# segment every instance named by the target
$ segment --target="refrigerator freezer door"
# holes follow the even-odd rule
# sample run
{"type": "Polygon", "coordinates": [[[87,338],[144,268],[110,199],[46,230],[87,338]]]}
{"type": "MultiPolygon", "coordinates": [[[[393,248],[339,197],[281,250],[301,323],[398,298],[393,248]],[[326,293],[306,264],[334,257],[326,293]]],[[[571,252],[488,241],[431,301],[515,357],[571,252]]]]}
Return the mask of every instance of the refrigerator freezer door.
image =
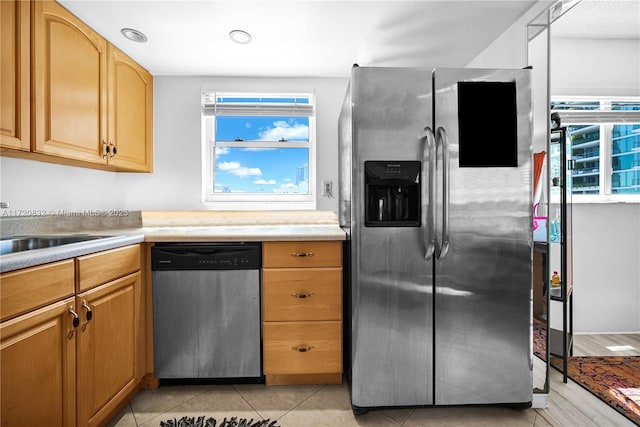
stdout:
{"type": "Polygon", "coordinates": [[[436,69],[434,73],[435,123],[440,141],[437,145],[446,149],[446,155],[438,155],[437,200],[448,199],[448,206],[438,205],[436,225],[435,361],[435,405],[509,403],[526,403],[532,400],[531,308],[532,270],[532,179],[530,70],[510,70],[436,69]],[[448,156],[448,162],[441,161],[448,156]]]}
{"type": "Polygon", "coordinates": [[[425,128],[432,126],[431,70],[371,68],[354,68],[351,83],[353,134],[352,148],[351,237],[352,286],[351,291],[352,363],[351,380],[352,406],[360,407],[426,405],[433,403],[433,322],[432,299],[433,295],[432,260],[425,260],[425,241],[429,242],[429,236],[424,236],[425,217],[428,201],[422,200],[420,225],[399,227],[365,226],[365,161],[387,162],[422,161],[420,187],[429,184],[423,158],[427,141],[425,128]]]}

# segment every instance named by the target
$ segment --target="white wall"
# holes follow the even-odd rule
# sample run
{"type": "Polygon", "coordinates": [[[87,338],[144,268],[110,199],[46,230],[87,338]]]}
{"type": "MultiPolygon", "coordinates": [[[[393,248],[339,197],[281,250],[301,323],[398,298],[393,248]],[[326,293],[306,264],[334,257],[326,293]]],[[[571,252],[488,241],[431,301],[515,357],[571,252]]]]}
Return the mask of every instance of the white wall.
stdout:
{"type": "Polygon", "coordinates": [[[574,331],[578,333],[601,332],[640,332],[640,204],[573,204],[573,215],[574,319],[574,331]]]}
{"type": "MultiPolygon", "coordinates": [[[[574,333],[606,332],[640,332],[640,203],[622,203],[597,204],[573,203],[573,240],[574,300],[574,333]]],[[[551,96],[640,96],[640,40],[621,40],[569,39],[552,37],[551,48],[551,96]]]]}
{"type": "Polygon", "coordinates": [[[201,202],[201,142],[200,93],[203,89],[233,91],[315,91],[317,102],[316,130],[317,190],[319,194],[322,180],[334,181],[335,198],[317,197],[317,209],[337,211],[338,157],[337,124],[339,112],[349,79],[325,78],[280,78],[224,78],[202,77],[161,77],[154,77],[154,173],[148,174],[107,172],[4,157],[0,157],[1,200],[9,202],[14,209],[97,209],[120,208],[134,210],[199,210],[208,208],[201,202]]]}
{"type": "Polygon", "coordinates": [[[549,8],[554,1],[540,0],[524,14],[510,27],[490,45],[467,65],[467,67],[474,68],[520,68],[528,65],[527,60],[527,24],[537,17],[540,13],[549,8]]]}
{"type": "Polygon", "coordinates": [[[60,210],[75,211],[87,209],[111,209],[121,207],[118,203],[118,194],[120,190],[117,185],[115,173],[90,169],[52,164],[37,161],[0,157],[0,200],[10,204],[10,208],[2,213],[10,214],[19,210],[60,210]]]}
{"type": "Polygon", "coordinates": [[[640,40],[622,39],[573,39],[553,37],[553,23],[551,29],[552,38],[551,49],[551,90],[552,96],[640,96],[640,40]]]}

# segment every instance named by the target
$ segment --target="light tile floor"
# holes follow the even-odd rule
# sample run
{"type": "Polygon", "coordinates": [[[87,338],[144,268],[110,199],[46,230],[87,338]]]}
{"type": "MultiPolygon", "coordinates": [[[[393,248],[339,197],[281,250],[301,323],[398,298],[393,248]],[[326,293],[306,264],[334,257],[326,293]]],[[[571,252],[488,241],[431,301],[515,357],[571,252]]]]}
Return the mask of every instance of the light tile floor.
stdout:
{"type": "Polygon", "coordinates": [[[382,410],[371,411],[365,415],[355,417],[351,409],[347,385],[301,386],[230,385],[203,385],[165,386],[155,390],[143,390],[110,422],[110,427],[159,426],[161,421],[188,416],[203,416],[215,418],[219,424],[224,418],[269,419],[281,427],[358,426],[404,426],[408,427],[431,426],[599,426],[609,427],[634,426],[630,421],[573,382],[563,384],[561,373],[551,368],[551,391],[548,397],[548,406],[543,409],[515,409],[504,407],[448,407],[382,410]]]}

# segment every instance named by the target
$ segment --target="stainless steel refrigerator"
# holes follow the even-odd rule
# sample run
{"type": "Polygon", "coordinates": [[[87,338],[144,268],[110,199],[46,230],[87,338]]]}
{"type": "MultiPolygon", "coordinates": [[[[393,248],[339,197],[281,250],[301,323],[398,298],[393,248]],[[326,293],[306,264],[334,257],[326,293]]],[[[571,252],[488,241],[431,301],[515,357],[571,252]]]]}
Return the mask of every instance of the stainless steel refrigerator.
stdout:
{"type": "Polygon", "coordinates": [[[348,234],[345,326],[346,368],[354,413],[380,407],[481,404],[530,404],[532,397],[532,142],[530,70],[377,68],[354,66],[339,121],[340,192],[339,221],[348,234]]]}

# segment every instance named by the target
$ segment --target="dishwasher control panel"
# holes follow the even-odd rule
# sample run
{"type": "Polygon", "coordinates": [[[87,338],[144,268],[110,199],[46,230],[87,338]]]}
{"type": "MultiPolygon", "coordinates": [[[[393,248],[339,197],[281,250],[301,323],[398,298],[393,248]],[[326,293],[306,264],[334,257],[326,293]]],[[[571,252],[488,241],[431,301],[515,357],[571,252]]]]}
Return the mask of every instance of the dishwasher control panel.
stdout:
{"type": "Polygon", "coordinates": [[[261,268],[261,243],[251,242],[236,242],[232,243],[159,243],[151,248],[152,271],[171,270],[236,270],[257,269],[261,268]]]}

